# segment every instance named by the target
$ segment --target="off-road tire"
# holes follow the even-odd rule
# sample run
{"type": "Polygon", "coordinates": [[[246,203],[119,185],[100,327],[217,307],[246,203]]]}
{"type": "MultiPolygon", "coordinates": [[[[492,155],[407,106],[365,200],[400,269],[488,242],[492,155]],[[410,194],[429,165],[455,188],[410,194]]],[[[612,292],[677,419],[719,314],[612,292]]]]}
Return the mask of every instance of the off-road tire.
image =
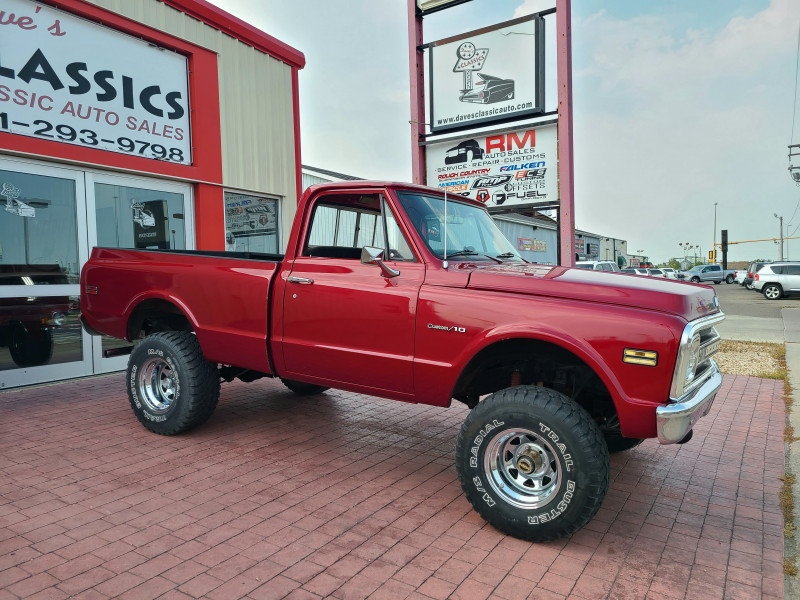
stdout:
{"type": "Polygon", "coordinates": [[[783,295],[783,291],[780,285],[776,284],[767,284],[763,287],[762,292],[765,298],[769,300],[777,300],[781,299],[783,295]]]}
{"type": "Polygon", "coordinates": [[[150,431],[162,435],[173,435],[188,431],[204,423],[213,414],[218,401],[220,389],[220,378],[216,364],[206,361],[195,334],[171,331],[152,334],[140,341],[131,353],[126,374],[126,385],[131,406],[138,420],[150,431]]]}
{"type": "Polygon", "coordinates": [[[291,391],[299,395],[313,395],[321,393],[329,389],[328,387],[321,386],[287,379],[281,378],[281,382],[291,391]]]}
{"type": "Polygon", "coordinates": [[[735,277],[731,274],[728,274],[725,280],[726,282],[726,284],[731,284],[735,281],[735,277]]]}
{"type": "Polygon", "coordinates": [[[524,540],[542,542],[557,539],[573,533],[585,525],[599,509],[609,486],[609,456],[606,444],[597,425],[583,408],[561,393],[539,386],[518,386],[497,392],[478,404],[463,423],[456,445],[456,467],[462,488],[468,500],[483,518],[502,532],[524,540]]]}
{"type": "Polygon", "coordinates": [[[52,332],[47,330],[28,331],[21,325],[16,325],[11,328],[9,344],[9,352],[14,363],[20,367],[29,367],[43,365],[50,361],[53,353],[53,341],[52,332]]]}

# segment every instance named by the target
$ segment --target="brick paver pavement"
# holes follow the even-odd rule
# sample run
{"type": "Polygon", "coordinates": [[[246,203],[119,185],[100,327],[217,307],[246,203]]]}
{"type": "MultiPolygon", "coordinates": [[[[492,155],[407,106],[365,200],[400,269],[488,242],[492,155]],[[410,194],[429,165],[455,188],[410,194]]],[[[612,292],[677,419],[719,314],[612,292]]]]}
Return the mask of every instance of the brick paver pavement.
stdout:
{"type": "Polygon", "coordinates": [[[0,394],[0,600],[11,598],[243,598],[502,598],[506,600],[560,598],[783,598],[783,524],[777,497],[784,464],[782,382],[727,375],[711,414],[697,425],[695,439],[683,446],[661,447],[651,439],[634,450],[612,456],[612,485],[600,512],[582,531],[558,543],[534,544],[503,536],[482,521],[463,497],[453,465],[453,446],[467,407],[444,409],[406,404],[335,391],[309,398],[295,396],[273,380],[223,385],[220,405],[209,423],[185,436],[161,437],[143,430],[129,409],[121,374],[0,394]]]}

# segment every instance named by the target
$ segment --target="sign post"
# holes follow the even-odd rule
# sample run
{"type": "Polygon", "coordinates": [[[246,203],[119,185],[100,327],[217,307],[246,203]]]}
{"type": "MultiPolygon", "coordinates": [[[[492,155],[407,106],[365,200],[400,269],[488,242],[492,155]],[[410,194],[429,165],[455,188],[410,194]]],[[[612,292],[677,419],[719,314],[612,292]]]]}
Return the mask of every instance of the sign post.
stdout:
{"type": "Polygon", "coordinates": [[[575,266],[575,253],[573,243],[575,234],[574,211],[573,136],[572,101],[571,16],[571,0],[556,0],[557,44],[558,103],[559,175],[559,195],[560,203],[559,226],[559,264],[565,266],[575,266]]]}

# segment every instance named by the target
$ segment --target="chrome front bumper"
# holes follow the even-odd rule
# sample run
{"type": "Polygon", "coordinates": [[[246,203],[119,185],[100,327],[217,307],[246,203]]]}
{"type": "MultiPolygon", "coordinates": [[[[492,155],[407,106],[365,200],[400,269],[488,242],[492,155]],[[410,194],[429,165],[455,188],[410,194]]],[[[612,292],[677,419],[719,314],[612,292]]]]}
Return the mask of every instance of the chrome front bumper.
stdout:
{"type": "Polygon", "coordinates": [[[661,444],[673,444],[679,442],[685,437],[700,418],[708,414],[714,399],[722,383],[722,376],[715,361],[711,360],[711,368],[705,375],[705,381],[679,402],[659,406],[656,410],[657,429],[658,439],[661,444]]]}

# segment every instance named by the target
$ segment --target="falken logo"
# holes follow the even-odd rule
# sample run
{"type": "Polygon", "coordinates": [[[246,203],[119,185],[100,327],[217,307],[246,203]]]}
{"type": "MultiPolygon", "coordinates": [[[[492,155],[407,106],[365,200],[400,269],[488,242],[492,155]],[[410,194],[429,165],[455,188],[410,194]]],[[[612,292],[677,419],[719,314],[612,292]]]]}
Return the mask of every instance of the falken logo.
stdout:
{"type": "Polygon", "coordinates": [[[534,162],[517,165],[510,165],[501,167],[500,170],[502,172],[517,171],[528,169],[540,168],[545,166],[545,161],[537,161],[539,162],[534,162]]]}
{"type": "Polygon", "coordinates": [[[512,176],[510,175],[497,175],[499,176],[480,177],[475,180],[472,185],[472,189],[492,187],[500,186],[511,180],[512,176]]]}
{"type": "Polygon", "coordinates": [[[451,326],[437,325],[430,323],[426,326],[430,329],[452,332],[465,333],[466,329],[463,327],[451,326]]]}

